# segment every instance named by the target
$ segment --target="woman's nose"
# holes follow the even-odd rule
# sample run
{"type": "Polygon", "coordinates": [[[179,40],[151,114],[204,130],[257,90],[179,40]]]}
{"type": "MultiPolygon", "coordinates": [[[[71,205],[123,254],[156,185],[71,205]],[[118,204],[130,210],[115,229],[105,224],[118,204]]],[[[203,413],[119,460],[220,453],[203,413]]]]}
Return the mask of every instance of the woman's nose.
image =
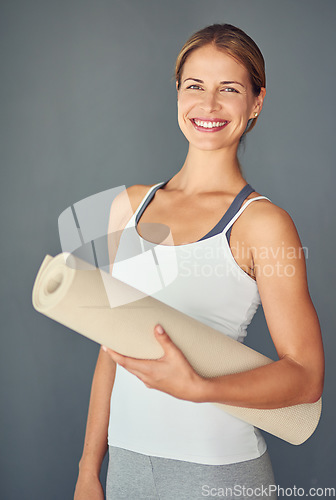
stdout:
{"type": "Polygon", "coordinates": [[[208,112],[213,111],[220,109],[220,105],[219,98],[217,92],[204,91],[202,97],[202,101],[201,106],[204,110],[208,112]]]}

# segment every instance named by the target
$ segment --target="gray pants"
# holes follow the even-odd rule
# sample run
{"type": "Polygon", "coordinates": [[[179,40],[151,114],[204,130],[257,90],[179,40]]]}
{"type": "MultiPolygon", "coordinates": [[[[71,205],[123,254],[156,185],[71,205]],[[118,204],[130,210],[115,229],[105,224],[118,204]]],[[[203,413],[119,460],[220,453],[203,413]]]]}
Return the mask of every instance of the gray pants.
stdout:
{"type": "Polygon", "coordinates": [[[106,500],[113,500],[125,499],[132,500],[204,500],[205,498],[246,499],[250,500],[264,498],[276,499],[274,476],[269,455],[267,451],[260,457],[252,460],[226,465],[209,465],[145,455],[117,447],[109,446],[109,462],[106,486],[106,500]]]}

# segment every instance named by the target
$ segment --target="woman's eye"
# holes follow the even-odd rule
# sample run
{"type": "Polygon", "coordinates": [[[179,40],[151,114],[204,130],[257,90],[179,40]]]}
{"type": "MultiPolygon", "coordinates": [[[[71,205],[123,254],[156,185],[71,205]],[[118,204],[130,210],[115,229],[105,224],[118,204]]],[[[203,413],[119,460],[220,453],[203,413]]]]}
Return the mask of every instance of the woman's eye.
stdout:
{"type": "Polygon", "coordinates": [[[195,88],[198,89],[202,88],[200,86],[193,84],[187,87],[189,89],[195,88]]]}
{"type": "Polygon", "coordinates": [[[229,87],[225,87],[227,88],[222,89],[223,91],[231,93],[231,92],[238,93],[239,93],[235,88],[229,87]]]}

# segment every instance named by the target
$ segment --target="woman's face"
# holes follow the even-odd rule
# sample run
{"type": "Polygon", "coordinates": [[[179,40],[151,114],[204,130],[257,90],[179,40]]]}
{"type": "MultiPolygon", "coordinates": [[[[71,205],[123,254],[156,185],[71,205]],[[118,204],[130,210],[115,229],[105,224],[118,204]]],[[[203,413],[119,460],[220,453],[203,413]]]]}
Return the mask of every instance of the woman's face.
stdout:
{"type": "Polygon", "coordinates": [[[254,117],[254,113],[261,111],[263,99],[266,93],[263,88],[257,98],[253,94],[248,72],[245,67],[224,52],[211,45],[207,45],[193,51],[187,58],[183,66],[180,89],[178,91],[178,122],[181,130],[191,145],[201,150],[216,150],[226,148],[237,148],[241,137],[245,130],[249,119],[254,117]]]}

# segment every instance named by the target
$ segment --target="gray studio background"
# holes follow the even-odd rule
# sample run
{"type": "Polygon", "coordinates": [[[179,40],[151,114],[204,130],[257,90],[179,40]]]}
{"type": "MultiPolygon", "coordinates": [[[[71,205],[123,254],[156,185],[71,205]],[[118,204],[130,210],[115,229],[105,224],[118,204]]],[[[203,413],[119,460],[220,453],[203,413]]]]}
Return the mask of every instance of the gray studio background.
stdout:
{"type": "MultiPolygon", "coordinates": [[[[295,222],[303,245],[308,248],[307,268],[310,292],[321,323],[326,353],[326,379],[322,417],[316,433],[302,446],[293,446],[265,433],[277,481],[281,487],[335,487],[336,438],[333,425],[335,420],[335,225],[334,194],[336,177],[334,156],[335,86],[335,56],[336,38],[334,24],[336,5],[333,0],[235,0],[183,1],[131,0],[13,0],[1,2],[1,212],[2,273],[1,280],[1,458],[0,497],[5,500],[67,500],[72,498],[83,442],[91,382],[99,346],[39,314],[31,306],[31,290],[38,268],[46,254],[55,255],[61,251],[57,221],[61,212],[77,201],[110,188],[140,183],[149,185],[168,179],[180,169],[187,151],[187,144],[177,125],[175,84],[172,79],[175,59],[181,46],[192,32],[213,22],[229,22],[242,28],[258,43],[266,59],[267,77],[267,95],[262,115],[256,128],[248,137],[241,158],[246,179],[254,188],[288,211],[295,222]]],[[[249,329],[247,344],[270,356],[275,356],[261,307],[249,329]]],[[[105,482],[106,459],[101,474],[105,482]]]]}

